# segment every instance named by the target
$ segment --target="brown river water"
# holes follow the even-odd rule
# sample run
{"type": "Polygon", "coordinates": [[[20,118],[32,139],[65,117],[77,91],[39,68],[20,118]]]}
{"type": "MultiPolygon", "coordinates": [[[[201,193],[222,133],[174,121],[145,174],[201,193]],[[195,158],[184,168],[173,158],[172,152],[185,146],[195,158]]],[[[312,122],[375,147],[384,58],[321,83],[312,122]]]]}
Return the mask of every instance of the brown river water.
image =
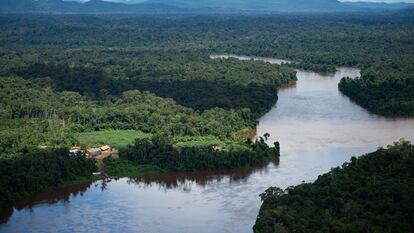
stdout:
{"type": "MultiPolygon", "coordinates": [[[[335,75],[323,75],[311,72],[297,71],[298,80],[296,85],[279,90],[279,100],[270,112],[261,118],[257,127],[258,136],[270,132],[269,144],[277,139],[281,144],[281,158],[262,167],[217,172],[179,173],[146,176],[138,178],[124,178],[116,180],[108,180],[62,188],[51,192],[35,195],[23,200],[14,207],[6,210],[2,210],[1,216],[0,232],[175,232],[179,233],[192,232],[251,232],[261,204],[259,194],[271,185],[284,188],[304,182],[311,182],[320,175],[358,155],[373,151],[378,147],[387,145],[403,137],[409,140],[414,141],[414,119],[390,119],[371,114],[352,102],[338,91],[337,85],[341,77],[347,76],[354,77],[359,76],[359,69],[340,68],[335,75]]],[[[254,58],[280,64],[281,60],[254,58]]]]}

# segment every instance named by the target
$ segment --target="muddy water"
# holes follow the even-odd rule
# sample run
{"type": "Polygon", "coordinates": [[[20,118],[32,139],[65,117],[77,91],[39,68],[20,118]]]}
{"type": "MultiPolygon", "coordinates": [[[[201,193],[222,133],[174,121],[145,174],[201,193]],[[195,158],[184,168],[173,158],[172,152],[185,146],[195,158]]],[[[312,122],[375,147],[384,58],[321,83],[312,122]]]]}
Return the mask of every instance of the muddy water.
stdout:
{"type": "Polygon", "coordinates": [[[359,76],[359,70],[350,68],[339,68],[337,74],[322,76],[316,73],[300,71],[297,72],[298,81],[295,87],[279,90],[279,100],[274,108],[260,120],[257,130],[258,135],[262,135],[266,132],[271,134],[270,140],[280,142],[283,146],[282,150],[286,152],[293,150],[352,147],[353,148],[366,148],[367,152],[380,146],[384,146],[403,137],[412,141],[414,137],[414,119],[392,118],[386,118],[371,114],[351,101],[337,90],[337,85],[341,78],[346,76],[353,77],[359,76]]]}
{"type": "Polygon", "coordinates": [[[198,173],[180,173],[102,181],[57,190],[49,193],[37,195],[24,200],[13,208],[2,211],[3,224],[0,225],[0,232],[180,232],[250,232],[258,212],[261,203],[258,195],[270,186],[278,186],[283,188],[300,183],[314,180],[319,175],[349,160],[351,156],[357,155],[375,150],[379,146],[383,146],[403,137],[414,141],[414,119],[389,119],[373,115],[356,105],[338,91],[337,84],[340,78],[344,76],[354,77],[360,75],[357,69],[342,68],[334,75],[320,75],[316,73],[299,71],[297,85],[279,90],[279,101],[270,112],[261,118],[257,128],[258,134],[271,133],[269,144],[278,139],[282,147],[282,154],[279,160],[259,168],[215,173],[204,172],[198,173]]]}

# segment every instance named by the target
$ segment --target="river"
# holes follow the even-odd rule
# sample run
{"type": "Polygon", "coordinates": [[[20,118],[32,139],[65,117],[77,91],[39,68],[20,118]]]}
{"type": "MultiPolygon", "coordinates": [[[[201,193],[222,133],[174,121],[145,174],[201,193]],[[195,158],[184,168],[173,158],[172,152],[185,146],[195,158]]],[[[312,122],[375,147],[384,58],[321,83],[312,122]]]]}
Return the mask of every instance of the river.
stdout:
{"type": "MultiPolygon", "coordinates": [[[[360,154],[374,151],[377,147],[386,145],[403,137],[409,140],[414,141],[414,119],[385,118],[371,114],[352,102],[338,91],[337,85],[341,77],[347,76],[354,77],[359,76],[359,69],[340,68],[335,75],[323,75],[311,72],[297,71],[298,80],[296,85],[279,90],[279,100],[272,110],[260,119],[257,128],[258,135],[270,133],[269,144],[277,140],[281,143],[281,158],[263,167],[220,172],[178,173],[148,176],[137,178],[124,178],[116,180],[97,181],[91,184],[77,185],[56,190],[52,192],[31,196],[2,213],[1,232],[202,232],[251,232],[261,203],[259,196],[268,186],[277,186],[283,188],[303,182],[311,182],[320,175],[360,154]]],[[[254,59],[278,64],[285,61],[274,59],[263,59],[255,57],[254,59]]]]}

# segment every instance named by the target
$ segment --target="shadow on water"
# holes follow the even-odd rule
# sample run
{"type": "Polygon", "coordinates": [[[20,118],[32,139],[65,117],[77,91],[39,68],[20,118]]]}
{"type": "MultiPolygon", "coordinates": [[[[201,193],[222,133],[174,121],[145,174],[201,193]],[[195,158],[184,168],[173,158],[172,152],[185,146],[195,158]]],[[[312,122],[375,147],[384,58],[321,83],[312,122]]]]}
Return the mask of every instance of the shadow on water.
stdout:
{"type": "Polygon", "coordinates": [[[12,216],[14,209],[11,207],[7,208],[0,208],[0,224],[4,224],[8,222],[9,218],[12,216]]]}
{"type": "MultiPolygon", "coordinates": [[[[12,208],[1,210],[2,220],[0,231],[11,232],[37,232],[42,231],[57,232],[61,231],[94,232],[111,230],[115,232],[202,232],[239,232],[250,233],[258,212],[260,204],[259,194],[271,186],[286,188],[293,185],[316,180],[318,176],[347,161],[354,155],[364,154],[391,143],[403,137],[414,142],[414,119],[391,119],[369,114],[366,110],[356,105],[338,91],[338,82],[343,76],[358,77],[361,72],[357,69],[339,67],[335,75],[324,76],[313,72],[297,71],[298,82],[290,87],[279,88],[279,100],[273,108],[259,120],[256,131],[259,136],[270,132],[268,143],[280,141],[282,154],[280,166],[278,161],[260,167],[213,172],[179,172],[128,178],[102,180],[80,186],[60,189],[41,195],[33,195],[12,208]]],[[[277,60],[265,59],[263,61],[277,64],[277,60]]]]}
{"type": "Polygon", "coordinates": [[[59,202],[69,202],[71,197],[75,197],[79,195],[82,196],[90,187],[92,183],[83,183],[85,184],[74,185],[58,188],[52,191],[44,192],[31,195],[22,199],[16,203],[13,207],[5,208],[0,208],[0,223],[3,224],[8,222],[8,220],[13,213],[14,209],[19,210],[25,209],[32,210],[33,207],[40,204],[55,204],[59,202]]]}
{"type": "MultiPolygon", "coordinates": [[[[279,162],[279,158],[277,158],[268,164],[251,168],[231,169],[227,170],[215,171],[187,172],[179,172],[147,175],[135,177],[129,177],[126,183],[138,185],[141,188],[145,189],[156,185],[166,190],[171,189],[180,189],[186,192],[191,192],[191,188],[187,187],[189,183],[194,183],[203,187],[212,182],[219,182],[228,178],[229,183],[238,182],[242,182],[248,179],[253,174],[257,172],[265,172],[269,165],[278,166],[279,162]]],[[[124,178],[106,178],[98,181],[75,185],[67,186],[55,189],[51,191],[34,194],[26,197],[17,202],[13,207],[4,208],[0,208],[0,224],[6,224],[11,216],[13,215],[14,210],[21,210],[26,209],[30,211],[37,205],[46,204],[52,205],[60,202],[69,203],[71,198],[78,196],[82,196],[91,188],[99,189],[103,192],[107,189],[108,185],[111,181],[116,181],[124,178]]]]}
{"type": "Polygon", "coordinates": [[[139,185],[144,188],[156,185],[165,189],[181,189],[185,191],[191,191],[186,189],[186,185],[190,183],[196,183],[196,184],[204,187],[205,186],[212,182],[219,182],[225,179],[229,179],[229,183],[246,181],[251,175],[257,172],[265,172],[269,165],[278,166],[279,162],[279,158],[275,158],[271,163],[251,168],[231,169],[227,170],[215,171],[187,172],[180,172],[160,174],[148,175],[137,177],[132,177],[128,178],[128,184],[135,184],[139,185]]]}

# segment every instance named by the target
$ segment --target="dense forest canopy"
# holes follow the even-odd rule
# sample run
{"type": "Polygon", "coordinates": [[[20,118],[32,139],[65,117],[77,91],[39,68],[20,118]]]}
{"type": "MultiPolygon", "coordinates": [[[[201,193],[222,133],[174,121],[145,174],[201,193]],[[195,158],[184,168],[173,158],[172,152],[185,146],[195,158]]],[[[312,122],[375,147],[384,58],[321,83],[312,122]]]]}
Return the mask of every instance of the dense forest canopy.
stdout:
{"type": "MultiPolygon", "coordinates": [[[[107,90],[113,80],[127,80],[127,89],[137,85],[134,89],[147,90],[161,96],[174,98],[179,104],[194,108],[207,109],[216,105],[205,100],[217,95],[218,107],[228,108],[233,104],[249,108],[260,115],[273,101],[266,103],[257,110],[242,96],[239,103],[229,103],[229,97],[223,94],[224,89],[235,95],[238,88],[246,88],[246,92],[252,92],[258,84],[262,89],[258,92],[271,92],[262,81],[246,82],[244,77],[234,86],[235,77],[246,76],[237,72],[246,68],[236,67],[229,69],[223,76],[223,67],[216,61],[208,61],[208,55],[226,53],[245,55],[266,56],[296,61],[291,67],[327,72],[333,72],[337,66],[355,66],[363,70],[361,80],[344,82],[339,89],[358,103],[372,111],[381,114],[398,116],[402,115],[409,116],[413,114],[411,88],[413,77],[413,15],[403,12],[399,14],[390,13],[344,14],[322,16],[317,14],[299,15],[214,15],[194,16],[190,15],[150,16],[44,16],[19,16],[5,15],[1,16],[0,24],[3,30],[0,40],[3,45],[0,60],[2,76],[18,75],[27,78],[47,75],[57,67],[65,66],[74,67],[74,73],[85,75],[92,79],[102,76],[105,81],[96,87],[111,92],[121,92],[118,88],[107,90]],[[407,83],[407,91],[397,94],[401,83],[407,83]],[[185,89],[186,93],[177,93],[171,90],[176,88],[185,89]],[[160,84],[161,80],[168,80],[169,86],[160,84]],[[222,86],[214,85],[221,78],[222,86]],[[210,95],[202,101],[200,95],[210,95]],[[203,86],[207,87],[213,92],[206,91],[203,86]],[[198,94],[197,98],[189,98],[198,94]]],[[[274,72],[263,71],[268,78],[274,72]]],[[[263,64],[254,68],[268,69],[263,64]]],[[[264,77],[263,81],[270,83],[270,79],[264,77]]],[[[62,78],[58,75],[50,81],[62,78]]],[[[255,94],[253,100],[261,95],[255,94]]],[[[285,74],[289,71],[279,71],[285,74]]],[[[241,67],[246,63],[239,63],[241,67]]]]}
{"type": "Polygon", "coordinates": [[[391,116],[414,116],[414,77],[411,71],[402,74],[397,72],[383,72],[371,69],[367,69],[362,73],[362,77],[354,79],[348,78],[343,78],[339,84],[340,90],[362,106],[376,113],[391,116]]]}
{"type": "Polygon", "coordinates": [[[42,150],[34,149],[27,152],[20,156],[16,156],[10,159],[4,159],[0,158],[0,210],[4,207],[9,207],[12,203],[29,194],[36,192],[44,191],[48,189],[56,187],[65,183],[70,183],[78,180],[89,181],[92,175],[92,172],[96,171],[95,162],[86,158],[84,154],[80,154],[68,156],[66,149],[58,149],[42,150]]]}
{"type": "Polygon", "coordinates": [[[335,168],[330,172],[319,176],[315,183],[306,183],[283,190],[272,186],[261,195],[263,203],[254,228],[254,232],[397,232],[412,232],[413,228],[414,208],[413,202],[414,192],[414,146],[407,142],[402,141],[385,149],[381,148],[375,152],[357,158],[353,157],[350,162],[344,164],[340,167],[335,168]]]}
{"type": "Polygon", "coordinates": [[[137,139],[133,144],[121,149],[120,154],[120,161],[115,161],[110,158],[106,159],[105,164],[110,175],[118,163],[122,163],[122,160],[127,160],[136,164],[156,166],[167,171],[191,171],[228,169],[246,167],[265,164],[279,157],[280,149],[277,141],[272,148],[267,145],[263,138],[259,138],[254,142],[250,141],[244,144],[240,143],[239,145],[221,149],[215,149],[208,145],[202,146],[188,146],[182,147],[176,146],[171,138],[159,135],[155,135],[150,138],[137,139]]]}
{"type": "MultiPolygon", "coordinates": [[[[41,38],[40,44],[33,41],[11,41],[17,31],[9,20],[25,24],[27,19],[4,16],[0,24],[8,28],[6,35],[1,36],[2,45],[1,50],[0,107],[0,160],[3,171],[1,175],[4,184],[0,201],[2,206],[10,204],[25,195],[60,185],[73,179],[84,178],[90,179],[91,173],[97,170],[92,161],[86,160],[75,166],[81,166],[60,178],[60,170],[66,171],[72,160],[68,151],[69,147],[80,144],[79,137],[82,133],[134,131],[131,135],[147,134],[172,140],[171,148],[180,147],[179,153],[175,150],[167,151],[176,159],[174,167],[164,166],[156,162],[158,155],[146,150],[145,155],[154,160],[134,161],[133,169],[138,171],[140,165],[154,165],[166,170],[195,170],[250,166],[266,162],[279,155],[271,149],[254,150],[243,135],[255,126],[256,120],[273,106],[277,99],[277,87],[295,82],[295,72],[289,68],[258,62],[243,62],[235,59],[225,60],[213,60],[199,53],[198,49],[190,47],[182,51],[181,39],[186,35],[175,34],[176,38],[162,38],[155,29],[147,32],[140,40],[152,43],[141,46],[130,44],[124,47],[124,41],[117,41],[116,31],[123,28],[121,21],[110,34],[109,44],[99,45],[99,39],[91,44],[82,44],[87,40],[101,34],[97,29],[106,24],[101,17],[96,18],[98,24],[89,24],[87,17],[75,22],[73,17],[58,16],[55,23],[44,23],[43,16],[30,16],[36,24],[25,28],[41,38]],[[51,167],[50,174],[57,173],[56,179],[40,181],[47,174],[44,163],[59,164],[51,167]],[[30,169],[33,173],[8,175],[14,165],[17,169],[30,169]],[[214,165],[208,165],[193,158],[214,159],[214,165]],[[185,151],[190,163],[183,164],[181,151],[185,151]],[[211,149],[215,144],[224,149],[222,153],[211,149]],[[73,37],[65,32],[78,34],[73,41],[64,41],[73,37]],[[65,21],[72,26],[59,31],[65,21]],[[71,27],[76,25],[86,29],[80,31],[71,27]],[[13,188],[13,183],[18,184],[19,189],[13,188]],[[92,32],[88,36],[82,32],[92,32]],[[30,177],[39,177],[35,181],[30,177]]],[[[107,162],[108,167],[119,170],[123,168],[120,164],[107,162]]],[[[123,149],[120,158],[127,157],[131,150],[123,149]]],[[[141,36],[135,25],[131,32],[136,36],[141,36]]],[[[27,36],[19,35],[24,40],[27,36]]]]}
{"type": "MultiPolygon", "coordinates": [[[[412,89],[414,68],[414,17],[410,14],[381,13],[381,14],[309,15],[144,15],[16,15],[8,14],[0,15],[0,120],[0,162],[9,170],[11,165],[33,171],[32,177],[47,176],[42,168],[52,154],[61,154],[54,163],[70,164],[62,151],[80,143],[77,134],[109,131],[132,130],[137,134],[159,135],[159,139],[169,139],[162,154],[153,153],[152,147],[144,153],[148,158],[136,153],[136,143],[122,150],[126,157],[118,164],[108,161],[110,168],[119,172],[119,166],[144,163],[149,166],[157,166],[167,170],[195,170],[249,166],[267,161],[275,154],[272,147],[255,151],[245,138],[250,129],[255,128],[256,121],[276,103],[278,87],[296,82],[294,68],[328,72],[334,72],[336,66],[354,66],[362,69],[362,77],[358,79],[343,79],[339,87],[341,91],[366,108],[380,114],[399,116],[412,116],[414,106],[412,89]],[[273,65],[257,61],[241,61],[234,59],[210,59],[210,54],[231,54],[273,57],[296,61],[292,64],[273,65]],[[224,146],[223,151],[211,151],[212,144],[224,146]],[[198,154],[201,162],[197,164],[190,155],[198,154]],[[171,165],[163,163],[170,158],[162,155],[172,155],[171,165]],[[26,162],[41,159],[32,166],[26,162]],[[212,153],[222,160],[210,159],[212,153]],[[47,155],[35,157],[36,153],[47,155]]],[[[87,168],[69,172],[63,178],[27,187],[29,178],[20,173],[19,177],[11,176],[10,180],[17,180],[24,185],[19,190],[8,190],[13,186],[5,184],[4,194],[19,196],[58,185],[78,176],[85,178],[92,168],[84,161],[78,164],[87,168]]],[[[148,144],[154,143],[147,138],[142,140],[148,144]]],[[[3,203],[14,200],[7,198],[3,203]]]]}
{"type": "Polygon", "coordinates": [[[58,146],[70,146],[77,143],[72,134],[80,132],[98,131],[108,129],[129,129],[152,133],[160,133],[173,136],[196,136],[211,135],[221,138],[230,138],[236,132],[245,128],[253,127],[250,109],[232,110],[227,110],[216,108],[209,109],[201,113],[177,104],[172,100],[158,97],[150,93],[133,90],[123,92],[121,96],[101,101],[92,100],[75,92],[58,92],[49,86],[44,86],[19,78],[1,78],[0,83],[2,104],[1,119],[4,119],[1,128],[1,145],[0,150],[2,156],[11,155],[23,150],[40,145],[53,147],[58,146]]]}
{"type": "Polygon", "coordinates": [[[349,12],[358,11],[362,12],[392,10],[397,10],[412,7],[410,3],[392,3],[360,2],[354,3],[335,0],[314,0],[310,1],[292,0],[280,0],[276,1],[272,0],[199,0],[195,1],[191,0],[113,0],[91,0],[87,1],[81,0],[3,0],[0,4],[0,12],[15,13],[26,13],[30,12],[47,13],[90,13],[147,14],[155,14],[178,13],[190,14],[199,13],[246,13],[259,12],[263,13],[267,12],[349,12]]]}

